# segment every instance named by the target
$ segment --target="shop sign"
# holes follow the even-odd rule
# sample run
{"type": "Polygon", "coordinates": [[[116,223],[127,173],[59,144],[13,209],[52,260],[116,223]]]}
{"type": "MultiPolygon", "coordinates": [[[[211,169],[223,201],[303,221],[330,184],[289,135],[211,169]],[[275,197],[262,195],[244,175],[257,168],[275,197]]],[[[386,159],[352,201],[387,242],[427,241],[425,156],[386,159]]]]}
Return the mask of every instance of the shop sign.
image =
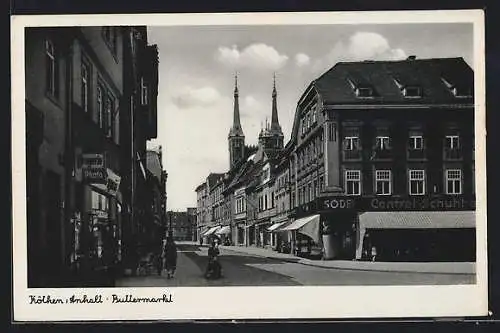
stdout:
{"type": "Polygon", "coordinates": [[[91,214],[95,217],[102,219],[107,219],[108,217],[108,212],[96,209],[92,209],[92,213],[91,214]]]}
{"type": "Polygon", "coordinates": [[[86,154],[82,154],[82,168],[103,168],[105,167],[104,154],[98,153],[84,153],[86,154]]]}
{"type": "Polygon", "coordinates": [[[107,179],[107,170],[104,168],[82,168],[84,180],[88,183],[105,184],[107,179]]]}
{"type": "Polygon", "coordinates": [[[371,210],[398,211],[420,211],[435,210],[439,211],[462,210],[475,209],[475,201],[463,197],[441,198],[431,198],[426,197],[422,198],[389,199],[375,198],[370,199],[368,209],[371,210]]]}
{"type": "Polygon", "coordinates": [[[356,203],[354,199],[343,197],[333,197],[322,199],[323,201],[323,208],[327,210],[337,210],[354,209],[355,207],[355,203],[356,203]]]}
{"type": "Polygon", "coordinates": [[[106,184],[107,192],[111,195],[115,197],[118,191],[121,180],[121,177],[114,173],[111,169],[107,169],[107,179],[106,184]]]}
{"type": "Polygon", "coordinates": [[[351,197],[334,197],[318,198],[320,210],[328,211],[337,210],[350,210],[354,209],[357,211],[450,211],[471,210],[475,210],[475,200],[473,197],[461,196],[424,196],[420,197],[359,197],[355,198],[351,197]]]}

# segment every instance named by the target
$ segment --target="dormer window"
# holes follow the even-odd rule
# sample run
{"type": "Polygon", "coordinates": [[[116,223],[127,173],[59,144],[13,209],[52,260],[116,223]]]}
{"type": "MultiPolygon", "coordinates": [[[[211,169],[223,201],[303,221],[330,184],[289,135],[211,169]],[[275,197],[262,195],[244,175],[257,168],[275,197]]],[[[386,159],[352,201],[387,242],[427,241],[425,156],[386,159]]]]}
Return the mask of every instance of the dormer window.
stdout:
{"type": "Polygon", "coordinates": [[[450,80],[443,77],[441,77],[441,80],[453,95],[458,98],[468,98],[472,97],[472,92],[464,86],[456,84],[455,84],[450,80]]]}
{"type": "Polygon", "coordinates": [[[403,94],[405,97],[414,98],[420,98],[422,95],[421,89],[420,87],[412,86],[408,86],[403,89],[403,94]]]}
{"type": "Polygon", "coordinates": [[[397,78],[394,78],[394,81],[396,85],[397,85],[404,97],[409,98],[418,98],[422,97],[422,89],[418,85],[412,84],[406,84],[402,82],[403,81],[397,78]]]}
{"type": "Polygon", "coordinates": [[[374,97],[374,89],[370,86],[368,82],[363,79],[354,80],[353,78],[349,78],[347,79],[351,87],[354,91],[356,95],[356,97],[361,98],[370,98],[374,97]]]}
{"type": "Polygon", "coordinates": [[[357,97],[364,98],[373,97],[373,89],[368,87],[360,87],[356,89],[356,93],[357,97]]]}

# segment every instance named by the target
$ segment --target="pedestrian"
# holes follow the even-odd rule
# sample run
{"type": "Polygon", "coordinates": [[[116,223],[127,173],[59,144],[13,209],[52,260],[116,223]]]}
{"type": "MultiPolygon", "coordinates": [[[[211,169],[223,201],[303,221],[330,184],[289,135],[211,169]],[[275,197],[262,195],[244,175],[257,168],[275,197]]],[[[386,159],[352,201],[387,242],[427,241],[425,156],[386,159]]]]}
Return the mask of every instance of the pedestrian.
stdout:
{"type": "Polygon", "coordinates": [[[372,260],[370,261],[374,262],[376,260],[377,254],[377,250],[375,246],[372,246],[371,251],[371,258],[372,260]]]}
{"type": "Polygon", "coordinates": [[[208,262],[205,274],[205,277],[211,279],[215,278],[216,279],[221,277],[222,275],[222,268],[219,262],[218,257],[220,253],[217,242],[213,241],[210,246],[208,250],[208,262]]]}
{"type": "Polygon", "coordinates": [[[167,277],[168,279],[173,278],[176,270],[177,258],[177,248],[175,243],[172,237],[169,236],[165,245],[164,253],[165,257],[165,268],[167,272],[167,277]]]}

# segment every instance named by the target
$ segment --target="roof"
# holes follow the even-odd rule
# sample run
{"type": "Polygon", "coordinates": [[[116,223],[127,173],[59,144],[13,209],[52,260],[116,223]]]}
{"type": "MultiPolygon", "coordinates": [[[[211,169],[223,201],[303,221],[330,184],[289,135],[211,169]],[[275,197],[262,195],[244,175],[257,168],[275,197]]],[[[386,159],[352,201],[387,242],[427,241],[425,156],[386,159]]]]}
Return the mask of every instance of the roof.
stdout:
{"type": "Polygon", "coordinates": [[[474,82],[474,75],[472,70],[463,58],[438,58],[434,59],[420,59],[397,61],[374,61],[352,62],[340,62],[311,83],[327,105],[342,104],[400,104],[404,103],[419,104],[453,104],[466,102],[470,103],[473,99],[457,98],[443,81],[443,78],[473,96],[474,82]],[[423,93],[421,98],[407,98],[401,92],[402,87],[398,86],[397,79],[403,86],[417,86],[421,88],[423,93]],[[363,98],[357,97],[352,84],[362,87],[370,87],[374,89],[375,97],[371,98],[363,98]]]}
{"type": "Polygon", "coordinates": [[[206,182],[203,182],[203,183],[199,185],[195,188],[195,192],[197,192],[201,190],[202,188],[206,187],[207,183],[206,185],[206,182]]]}
{"type": "Polygon", "coordinates": [[[160,156],[157,151],[150,150],[146,150],[146,167],[151,173],[154,176],[161,182],[163,168],[160,160],[160,156]]]}
{"type": "Polygon", "coordinates": [[[224,177],[224,173],[210,173],[207,178],[207,182],[209,186],[212,185],[213,185],[213,183],[218,181],[223,175],[224,177]]]}

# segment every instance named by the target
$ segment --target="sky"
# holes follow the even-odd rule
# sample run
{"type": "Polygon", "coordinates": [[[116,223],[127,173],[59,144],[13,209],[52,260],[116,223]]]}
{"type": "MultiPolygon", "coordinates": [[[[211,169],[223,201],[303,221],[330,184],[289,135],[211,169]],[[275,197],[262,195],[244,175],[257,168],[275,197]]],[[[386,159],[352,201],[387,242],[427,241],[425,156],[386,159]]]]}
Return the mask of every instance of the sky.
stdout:
{"type": "Polygon", "coordinates": [[[297,102],[310,82],[340,61],[379,60],[400,60],[414,54],[417,58],[461,57],[473,68],[473,33],[472,24],[464,23],[354,25],[234,26],[157,26],[148,28],[148,40],[150,44],[158,44],[159,53],[158,122],[158,138],[148,143],[150,147],[161,145],[163,152],[163,165],[168,174],[167,187],[167,210],[184,210],[188,207],[196,207],[196,187],[204,181],[210,172],[227,172],[229,163],[227,136],[232,123],[233,109],[234,76],[237,71],[241,122],[247,144],[256,144],[259,131],[265,122],[271,118],[271,98],[274,72],[276,76],[277,98],[279,120],[285,136],[285,144],[289,140],[297,102]]]}

